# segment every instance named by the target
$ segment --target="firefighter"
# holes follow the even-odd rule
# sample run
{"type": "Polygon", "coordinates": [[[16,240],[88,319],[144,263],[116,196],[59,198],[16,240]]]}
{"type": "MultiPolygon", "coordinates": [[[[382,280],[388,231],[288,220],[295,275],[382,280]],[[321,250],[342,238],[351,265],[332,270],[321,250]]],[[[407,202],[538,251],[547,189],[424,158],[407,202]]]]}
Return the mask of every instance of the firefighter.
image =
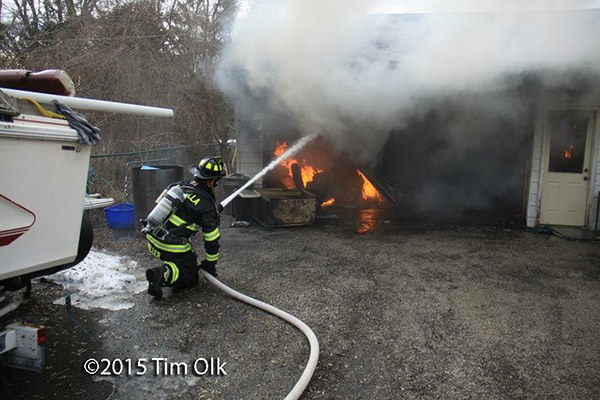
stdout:
{"type": "Polygon", "coordinates": [[[221,157],[206,157],[196,166],[189,167],[189,171],[194,175],[193,179],[176,183],[182,190],[184,194],[181,201],[175,208],[174,212],[167,214],[168,220],[159,227],[151,230],[145,230],[148,243],[148,249],[153,256],[163,261],[164,265],[146,270],[146,276],[149,284],[147,293],[158,298],[162,297],[162,287],[171,287],[175,289],[181,289],[191,287],[198,283],[198,267],[217,277],[216,266],[219,256],[219,207],[215,200],[215,195],[213,190],[217,185],[220,178],[226,175],[226,168],[221,157]],[[204,260],[198,265],[197,257],[189,239],[201,230],[204,238],[204,260]]]}

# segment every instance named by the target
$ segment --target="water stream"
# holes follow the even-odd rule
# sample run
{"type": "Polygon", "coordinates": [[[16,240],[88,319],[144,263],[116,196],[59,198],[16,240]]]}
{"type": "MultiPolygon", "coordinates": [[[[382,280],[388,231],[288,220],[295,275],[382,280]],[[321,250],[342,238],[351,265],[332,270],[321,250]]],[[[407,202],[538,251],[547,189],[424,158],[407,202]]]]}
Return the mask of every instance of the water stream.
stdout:
{"type": "Polygon", "coordinates": [[[278,165],[284,160],[293,155],[306,145],[308,143],[317,137],[316,133],[303,138],[273,161],[261,171],[242,186],[221,202],[221,204],[224,208],[226,206],[236,197],[244,190],[267,173],[278,165]]]}

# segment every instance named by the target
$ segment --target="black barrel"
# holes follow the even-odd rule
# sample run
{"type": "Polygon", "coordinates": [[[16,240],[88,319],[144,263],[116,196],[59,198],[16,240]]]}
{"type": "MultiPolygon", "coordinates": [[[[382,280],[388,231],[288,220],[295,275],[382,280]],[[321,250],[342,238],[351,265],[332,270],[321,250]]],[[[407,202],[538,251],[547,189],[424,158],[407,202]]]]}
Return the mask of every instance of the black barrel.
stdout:
{"type": "Polygon", "coordinates": [[[142,167],[132,168],[133,193],[134,202],[135,224],[138,233],[141,229],[140,219],[145,219],[156,204],[155,201],[165,188],[171,184],[183,180],[183,167],[179,166],[146,166],[142,167]]]}
{"type": "MultiPolygon", "coordinates": [[[[252,208],[250,202],[242,199],[238,196],[229,204],[224,208],[224,213],[239,218],[252,218],[252,208]]],[[[235,173],[221,179],[220,184],[224,192],[224,200],[236,190],[240,188],[250,180],[250,178],[244,175],[235,173]]],[[[250,185],[248,189],[252,189],[254,185],[250,185]]]]}

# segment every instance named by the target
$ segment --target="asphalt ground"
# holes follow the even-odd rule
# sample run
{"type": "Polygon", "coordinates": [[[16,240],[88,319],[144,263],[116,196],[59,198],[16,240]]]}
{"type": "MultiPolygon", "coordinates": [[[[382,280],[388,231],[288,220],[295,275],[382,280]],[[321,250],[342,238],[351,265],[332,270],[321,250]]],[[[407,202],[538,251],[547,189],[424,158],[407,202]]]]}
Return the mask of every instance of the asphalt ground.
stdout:
{"type": "MultiPolygon", "coordinates": [[[[521,399],[600,399],[600,248],[597,242],[568,241],[551,235],[534,233],[510,225],[462,224],[411,221],[376,211],[338,210],[339,219],[318,220],[313,226],[267,230],[255,223],[249,228],[232,228],[230,217],[223,217],[219,277],[228,286],[294,314],[312,328],[320,341],[320,357],[316,372],[302,399],[521,399]]],[[[135,308],[119,311],[73,309],[73,315],[90,336],[75,325],[62,306],[51,303],[64,292],[57,285],[41,282],[34,286],[33,295],[18,310],[0,319],[0,326],[21,319],[47,326],[47,367],[42,373],[0,368],[4,398],[175,399],[282,399],[300,377],[309,353],[308,342],[298,330],[275,317],[230,298],[202,279],[197,287],[174,293],[168,288],[162,301],[142,293],[134,296],[135,308]],[[89,376],[82,368],[88,358],[118,360],[132,366],[131,376],[89,376]],[[215,362],[212,373],[201,374],[212,358],[215,362]],[[137,363],[144,359],[147,370],[143,374],[137,363]]],[[[147,251],[143,238],[107,229],[100,213],[94,215],[97,248],[112,254],[130,256],[143,270],[158,264],[147,251]]],[[[196,250],[203,249],[196,239],[196,250]]]]}

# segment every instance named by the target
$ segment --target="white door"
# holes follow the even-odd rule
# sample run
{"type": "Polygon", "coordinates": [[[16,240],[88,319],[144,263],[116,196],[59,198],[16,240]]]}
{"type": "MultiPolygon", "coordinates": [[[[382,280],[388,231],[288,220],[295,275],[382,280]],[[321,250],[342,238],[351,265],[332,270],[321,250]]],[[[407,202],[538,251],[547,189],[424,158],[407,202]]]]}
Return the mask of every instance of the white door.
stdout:
{"type": "Polygon", "coordinates": [[[594,123],[594,114],[589,111],[553,111],[548,113],[544,159],[545,170],[542,189],[540,224],[546,224],[576,226],[585,226],[588,201],[592,134],[594,123]]]}

